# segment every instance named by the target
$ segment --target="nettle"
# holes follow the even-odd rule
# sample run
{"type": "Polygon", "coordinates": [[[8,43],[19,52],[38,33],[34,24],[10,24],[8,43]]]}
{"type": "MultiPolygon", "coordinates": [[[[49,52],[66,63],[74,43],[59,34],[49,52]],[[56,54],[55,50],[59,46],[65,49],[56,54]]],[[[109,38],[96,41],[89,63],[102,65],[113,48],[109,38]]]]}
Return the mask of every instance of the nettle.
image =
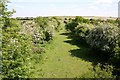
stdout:
{"type": "Polygon", "coordinates": [[[90,45],[92,48],[107,52],[111,52],[116,45],[117,41],[118,43],[119,32],[119,28],[117,26],[109,25],[102,25],[98,27],[97,27],[92,30],[91,30],[86,39],[87,39],[87,43],[90,44],[90,45]]]}

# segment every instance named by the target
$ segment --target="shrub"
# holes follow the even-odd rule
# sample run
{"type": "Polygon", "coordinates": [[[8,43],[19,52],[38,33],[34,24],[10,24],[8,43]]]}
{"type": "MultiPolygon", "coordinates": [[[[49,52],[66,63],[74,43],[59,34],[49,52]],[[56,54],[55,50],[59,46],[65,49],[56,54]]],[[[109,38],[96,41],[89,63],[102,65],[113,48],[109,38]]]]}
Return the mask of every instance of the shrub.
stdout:
{"type": "Polygon", "coordinates": [[[90,19],[83,19],[83,23],[88,23],[86,24],[90,23],[89,20],[90,19]]]}
{"type": "Polygon", "coordinates": [[[107,19],[106,22],[113,24],[116,24],[116,20],[111,19],[107,19]]]}
{"type": "Polygon", "coordinates": [[[119,34],[118,35],[119,31],[119,28],[117,26],[107,25],[102,25],[98,27],[97,27],[90,31],[90,35],[89,33],[86,39],[87,41],[87,42],[92,48],[103,51],[107,52],[111,52],[115,46],[117,42],[119,34]]]}
{"type": "Polygon", "coordinates": [[[114,48],[110,58],[110,62],[117,68],[120,68],[120,64],[119,66],[120,62],[120,44],[118,43],[115,48],[114,48]]]}
{"type": "Polygon", "coordinates": [[[62,28],[61,24],[62,26],[62,23],[60,19],[56,17],[52,17],[48,24],[53,26],[55,28],[53,29],[59,32],[62,28]]]}
{"type": "MultiPolygon", "coordinates": [[[[119,66],[120,62],[120,32],[119,34],[118,42],[114,48],[112,53],[111,58],[110,60],[115,67],[120,68],[120,64],[119,66]]],[[[120,29],[118,30],[120,31],[120,29]]]]}
{"type": "Polygon", "coordinates": [[[47,24],[49,20],[47,17],[38,17],[33,20],[39,25],[39,28],[40,26],[43,30],[44,29],[49,25],[47,24]]]}
{"type": "Polygon", "coordinates": [[[45,17],[38,17],[35,19],[35,22],[38,24],[38,26],[36,26],[36,30],[34,30],[34,34],[32,36],[33,37],[33,42],[36,44],[37,43],[43,44],[44,42],[47,42],[51,40],[53,36],[53,32],[54,32],[54,26],[58,26],[58,24],[56,20],[56,18],[53,17],[52,19],[52,21],[49,19],[45,17]],[[54,22],[55,20],[56,22],[54,22]],[[52,22],[53,21],[53,23],[52,22]],[[54,20],[53,19],[54,19],[54,20]],[[56,24],[57,23],[57,24],[56,24]]]}
{"type": "Polygon", "coordinates": [[[51,40],[52,40],[53,36],[53,35],[52,31],[48,30],[46,30],[45,33],[45,41],[47,41],[47,42],[51,40]]]}
{"type": "Polygon", "coordinates": [[[2,77],[5,78],[23,78],[27,77],[29,73],[29,69],[28,64],[27,64],[29,60],[29,56],[31,52],[30,44],[31,44],[29,37],[30,36],[27,36],[23,34],[21,34],[19,33],[20,29],[19,27],[21,27],[15,23],[16,22],[12,20],[11,19],[10,24],[6,24],[9,26],[5,28],[3,28],[2,48],[2,77]]]}
{"type": "Polygon", "coordinates": [[[37,30],[33,32],[35,33],[32,35],[33,42],[36,44],[39,43],[41,44],[44,43],[45,36],[42,30],[41,31],[37,30]]]}
{"type": "Polygon", "coordinates": [[[44,44],[42,43],[47,42],[51,40],[52,40],[53,36],[53,31],[48,28],[47,28],[44,30],[39,28],[38,27],[36,31],[35,29],[33,36],[32,34],[33,41],[36,45],[37,43],[44,44]]]}
{"type": "Polygon", "coordinates": [[[90,23],[96,25],[98,24],[98,21],[95,19],[90,19],[90,23]]]}
{"type": "Polygon", "coordinates": [[[76,18],[72,20],[69,20],[71,21],[66,24],[68,25],[66,25],[68,30],[73,31],[74,31],[75,28],[75,26],[76,28],[79,23],[83,23],[83,19],[85,19],[79,16],[76,16],[76,18]]]}
{"type": "Polygon", "coordinates": [[[79,37],[81,40],[85,41],[85,40],[86,37],[89,33],[94,27],[92,24],[80,23],[79,24],[75,29],[75,35],[79,37]]]}
{"type": "Polygon", "coordinates": [[[74,31],[75,27],[79,24],[73,20],[69,22],[66,24],[66,29],[72,31],[74,31]]]}
{"type": "Polygon", "coordinates": [[[98,64],[98,65],[92,68],[90,68],[90,71],[85,74],[82,75],[81,78],[114,78],[116,77],[112,75],[113,67],[109,65],[104,65],[105,66],[101,67],[103,65],[100,64],[98,64]]]}

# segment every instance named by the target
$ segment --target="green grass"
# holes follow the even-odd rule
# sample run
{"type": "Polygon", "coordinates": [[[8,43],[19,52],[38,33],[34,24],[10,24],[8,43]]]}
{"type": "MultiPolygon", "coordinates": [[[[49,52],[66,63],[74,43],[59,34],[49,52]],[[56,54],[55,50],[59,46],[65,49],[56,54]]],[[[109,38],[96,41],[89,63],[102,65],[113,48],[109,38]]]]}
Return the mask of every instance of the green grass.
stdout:
{"type": "MultiPolygon", "coordinates": [[[[73,40],[66,35],[63,35],[68,33],[63,33],[66,31],[61,31],[63,32],[56,33],[54,38],[52,42],[49,44],[47,44],[45,48],[46,48],[46,53],[43,54],[43,58],[42,62],[38,63],[35,63],[34,72],[31,76],[31,77],[38,78],[70,78],[77,77],[84,74],[84,73],[88,72],[90,67],[92,67],[92,62],[88,61],[90,60],[85,58],[87,57],[83,54],[86,52],[88,52],[87,50],[89,49],[82,47],[81,47],[77,45],[70,42],[68,42],[73,40]],[[76,54],[81,54],[78,56],[74,55],[76,54]]],[[[74,43],[74,41],[72,42],[74,43]]]]}

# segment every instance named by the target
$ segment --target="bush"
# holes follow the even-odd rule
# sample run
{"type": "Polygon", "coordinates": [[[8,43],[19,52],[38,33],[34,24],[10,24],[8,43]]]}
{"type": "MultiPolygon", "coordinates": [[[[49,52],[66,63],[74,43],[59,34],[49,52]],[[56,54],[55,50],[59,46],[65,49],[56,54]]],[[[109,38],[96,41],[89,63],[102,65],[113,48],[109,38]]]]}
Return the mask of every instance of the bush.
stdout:
{"type": "Polygon", "coordinates": [[[85,19],[79,16],[76,16],[76,18],[67,23],[67,25],[66,26],[68,30],[73,31],[74,31],[75,28],[75,26],[76,28],[79,23],[83,23],[83,19],[85,19]]]}
{"type": "Polygon", "coordinates": [[[90,19],[90,23],[96,25],[98,24],[98,21],[95,19],[90,19]]]}
{"type": "Polygon", "coordinates": [[[94,27],[92,24],[80,23],[79,24],[75,29],[75,35],[81,39],[81,40],[85,41],[86,37],[89,33],[94,27]]]}
{"type": "Polygon", "coordinates": [[[87,73],[82,75],[81,78],[114,78],[116,77],[112,75],[113,67],[109,65],[104,65],[105,66],[101,67],[103,65],[100,64],[99,64],[93,68],[90,68],[90,71],[87,73]]]}
{"type": "Polygon", "coordinates": [[[38,24],[39,28],[40,26],[43,30],[44,29],[48,26],[48,21],[50,20],[46,17],[38,17],[33,20],[38,24]]]}
{"type": "Polygon", "coordinates": [[[12,20],[11,19],[10,24],[8,24],[8,27],[4,28],[3,29],[2,47],[2,77],[5,78],[24,78],[28,76],[30,70],[29,69],[28,64],[27,64],[29,60],[29,56],[31,52],[30,43],[31,45],[31,43],[29,38],[30,37],[23,34],[18,33],[20,32],[20,27],[17,23],[16,25],[17,22],[16,22],[12,20]]]}
{"type": "Polygon", "coordinates": [[[75,27],[79,24],[78,23],[72,20],[73,21],[68,22],[66,26],[66,29],[72,31],[74,31],[75,27]]]}
{"type": "Polygon", "coordinates": [[[111,62],[115,67],[116,68],[120,69],[120,64],[119,66],[120,62],[120,33],[119,35],[118,44],[116,44],[116,46],[113,50],[113,52],[110,59],[111,62]]]}
{"type": "Polygon", "coordinates": [[[53,36],[53,35],[52,31],[46,30],[45,33],[45,41],[47,41],[47,42],[51,40],[52,40],[53,36]]]}
{"type": "Polygon", "coordinates": [[[119,33],[118,35],[119,31],[119,28],[117,26],[107,25],[102,25],[98,27],[97,27],[90,31],[90,35],[89,33],[86,39],[87,41],[87,42],[92,48],[103,51],[107,52],[111,52],[116,45],[116,42],[117,44],[119,33]]]}
{"type": "Polygon", "coordinates": [[[116,24],[116,20],[111,19],[107,19],[106,21],[107,23],[116,24]]]}
{"type": "Polygon", "coordinates": [[[59,18],[56,17],[52,17],[48,24],[53,26],[55,28],[53,29],[59,32],[62,28],[62,23],[59,18]]]}
{"type": "Polygon", "coordinates": [[[113,52],[111,56],[110,61],[116,68],[120,68],[120,64],[119,66],[120,62],[120,46],[117,45],[113,50],[113,52]]]}
{"type": "MultiPolygon", "coordinates": [[[[54,29],[53,26],[57,26],[57,24],[50,24],[51,21],[47,18],[45,17],[37,17],[35,20],[35,21],[38,25],[37,27],[36,25],[36,30],[34,30],[34,34],[32,35],[33,39],[33,41],[35,44],[37,43],[44,44],[42,43],[47,42],[51,40],[53,36],[54,29]]],[[[54,18],[53,17],[53,19],[54,19],[54,18]]],[[[56,19],[56,18],[55,17],[55,19],[56,19]]],[[[56,21],[56,23],[57,23],[57,22],[56,21]]]]}

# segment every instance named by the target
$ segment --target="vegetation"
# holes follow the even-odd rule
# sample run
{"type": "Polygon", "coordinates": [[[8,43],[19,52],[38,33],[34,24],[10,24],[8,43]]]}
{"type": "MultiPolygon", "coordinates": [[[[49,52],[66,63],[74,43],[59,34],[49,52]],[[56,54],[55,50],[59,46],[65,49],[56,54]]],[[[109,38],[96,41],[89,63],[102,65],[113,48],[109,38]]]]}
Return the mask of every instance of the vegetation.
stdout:
{"type": "Polygon", "coordinates": [[[112,75],[113,67],[109,65],[105,66],[105,64],[101,69],[101,65],[99,64],[97,65],[93,68],[90,69],[91,71],[81,76],[81,78],[102,78],[100,79],[107,78],[114,78],[116,77],[112,75]]]}
{"type": "Polygon", "coordinates": [[[111,52],[116,45],[117,41],[118,43],[119,32],[119,28],[115,26],[109,25],[104,25],[97,27],[91,30],[87,37],[87,43],[91,45],[90,46],[94,48],[95,49],[108,52],[111,52]]]}
{"type": "Polygon", "coordinates": [[[2,38],[2,78],[16,78],[20,77],[18,78],[22,77],[25,78],[29,73],[28,67],[27,67],[28,65],[26,64],[29,59],[29,55],[31,51],[30,50],[30,46],[29,37],[25,36],[27,35],[21,34],[19,33],[20,29],[20,27],[18,23],[16,21],[9,18],[10,17],[12,12],[8,12],[7,8],[6,10],[6,5],[7,1],[1,1],[2,6],[3,10],[2,8],[2,13],[1,15],[3,20],[2,33],[3,37],[2,38]]]}
{"type": "MultiPolygon", "coordinates": [[[[87,46],[88,44],[90,48],[95,52],[97,52],[93,55],[97,55],[96,57],[102,56],[100,58],[104,60],[103,61],[105,64],[107,60],[107,63],[113,65],[115,70],[116,69],[116,67],[118,71],[120,66],[118,66],[119,60],[120,51],[119,53],[120,47],[120,36],[119,32],[120,30],[118,26],[116,26],[117,24],[115,20],[108,20],[104,21],[100,20],[90,19],[89,25],[88,23],[81,24],[79,21],[79,25],[78,23],[76,27],[76,22],[75,24],[73,19],[73,22],[69,23],[66,25],[68,29],[74,33],[79,38],[80,38],[81,41],[87,42],[87,46]],[[72,26],[68,26],[70,24],[72,24],[72,26]],[[70,27],[71,27],[73,28],[71,29],[70,27]],[[103,59],[104,57],[106,59],[103,59]],[[92,26],[90,25],[93,24],[92,26]]],[[[116,73],[119,77],[119,70],[118,73],[116,73]]],[[[91,74],[91,77],[92,75],[95,79],[95,76],[91,74]]],[[[97,74],[95,71],[94,74],[97,74]]],[[[76,16],[75,21],[77,18],[76,16]]],[[[86,44],[85,42],[84,44],[86,44]]],[[[104,65],[103,63],[102,65],[104,65]]]]}
{"type": "Polygon", "coordinates": [[[2,54],[0,54],[0,59],[1,57],[2,61],[0,65],[2,71],[0,72],[2,76],[2,78],[30,78],[28,77],[35,78],[50,78],[65,78],[63,77],[72,78],[106,78],[119,78],[120,68],[119,63],[120,65],[120,30],[118,26],[117,25],[118,20],[114,20],[106,19],[108,20],[94,19],[86,19],[80,16],[76,16],[75,19],[67,18],[63,19],[56,17],[42,17],[30,18],[26,17],[25,19],[16,18],[18,19],[10,18],[15,11],[8,11],[7,6],[8,1],[6,0],[0,0],[0,26],[1,30],[0,31],[2,34],[2,38],[0,38],[0,41],[2,41],[0,50],[2,51],[2,54]]]}
{"type": "Polygon", "coordinates": [[[81,41],[85,41],[87,36],[89,33],[94,27],[92,24],[79,23],[75,29],[75,35],[80,38],[81,41]]]}

